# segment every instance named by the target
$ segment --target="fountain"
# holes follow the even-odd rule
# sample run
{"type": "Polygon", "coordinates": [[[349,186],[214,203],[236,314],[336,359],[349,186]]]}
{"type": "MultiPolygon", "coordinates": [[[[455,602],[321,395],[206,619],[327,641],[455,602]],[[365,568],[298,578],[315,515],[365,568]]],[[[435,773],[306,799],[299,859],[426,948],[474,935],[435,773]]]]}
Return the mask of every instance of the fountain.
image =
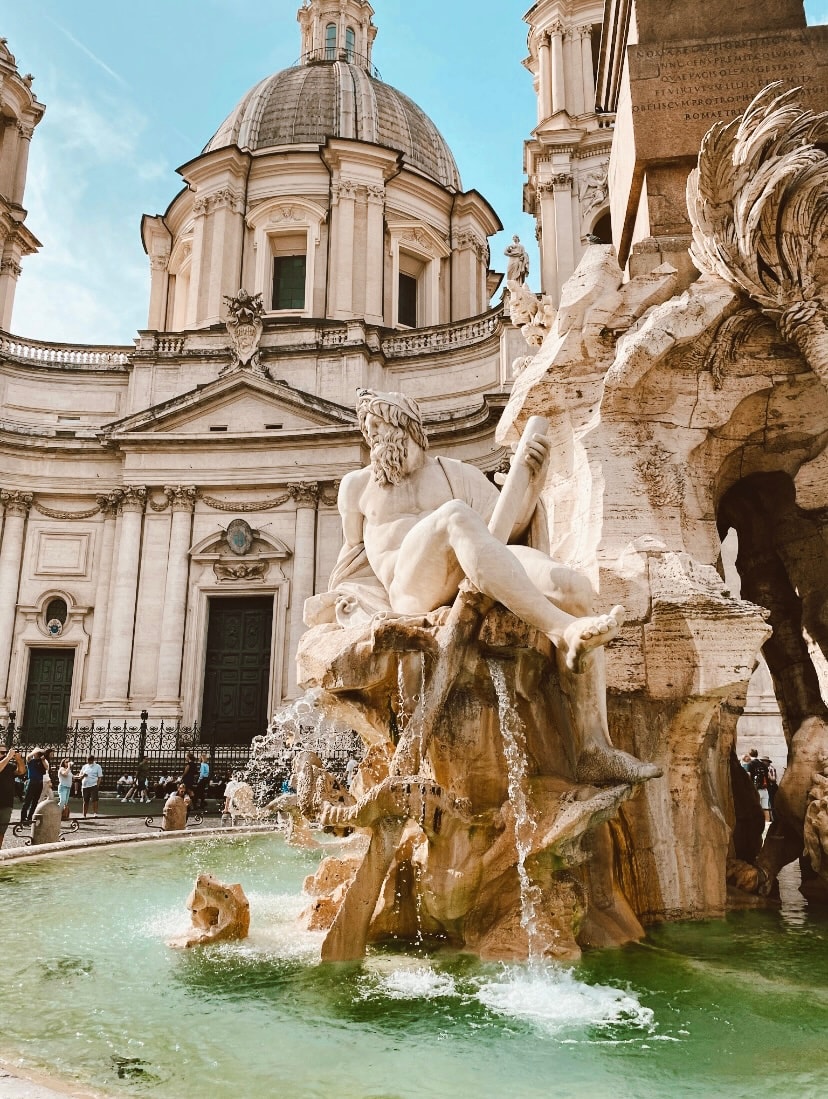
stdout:
{"type": "MultiPolygon", "coordinates": [[[[300,1095],[548,1094],[550,1078],[567,1094],[661,1096],[680,1078],[684,1094],[746,1094],[755,1090],[759,1050],[763,1085],[823,1094],[827,924],[818,902],[828,885],[828,726],[824,699],[826,483],[825,261],[828,118],[799,109],[792,94],[773,87],[760,94],[742,118],[713,129],[688,186],[700,279],[677,295],[677,272],[663,266],[625,282],[610,246],[591,245],[554,314],[514,285],[515,320],[532,326],[535,355],[523,360],[499,431],[516,455],[500,496],[481,473],[429,455],[416,403],[401,395],[361,392],[358,411],[373,461],[341,484],[345,546],[327,592],[309,600],[298,662],[305,696],[256,743],[249,777],[262,802],[320,825],[315,849],[288,845],[282,836],[160,838],[144,845],[0,867],[4,904],[3,1056],[115,1094],[171,1095],[217,1075],[254,1098],[281,1086],[300,1095]],[[759,803],[732,750],[746,685],[763,643],[786,725],[790,755],[771,828],[752,827],[759,803]],[[172,953],[166,942],[186,934],[185,890],[199,874],[242,883],[250,912],[250,937],[172,953]],[[358,771],[348,783],[325,745],[353,730],[362,741],[358,771]],[[721,537],[731,528],[738,532],[741,594],[720,573],[721,537]],[[288,748],[294,759],[295,791],[281,794],[288,748]],[[84,904],[66,905],[67,890],[81,878],[84,904]]],[[[222,923],[212,894],[193,898],[207,930],[222,923]]]]}

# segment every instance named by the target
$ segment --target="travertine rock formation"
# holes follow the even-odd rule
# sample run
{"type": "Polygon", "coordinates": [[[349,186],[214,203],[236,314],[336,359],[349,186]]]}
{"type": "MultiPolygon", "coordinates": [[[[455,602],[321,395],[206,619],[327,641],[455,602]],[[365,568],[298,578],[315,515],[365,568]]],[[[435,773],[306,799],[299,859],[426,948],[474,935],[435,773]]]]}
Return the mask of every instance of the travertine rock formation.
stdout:
{"type": "MultiPolygon", "coordinates": [[[[603,606],[627,609],[605,628],[606,655],[591,653],[587,675],[566,658],[567,636],[541,624],[532,605],[508,615],[494,599],[515,608],[512,587],[490,588],[485,560],[460,567],[486,595],[464,589],[449,611],[416,605],[375,547],[367,596],[363,523],[382,529],[383,501],[367,478],[343,484],[348,568],[333,574],[331,595],[308,608],[314,625],[299,648],[300,679],[320,689],[319,702],[354,714],[353,727],[392,761],[349,805],[322,800],[321,822],[331,830],[366,829],[370,847],[351,879],[325,892],[317,923],[329,928],[322,957],[358,957],[369,938],[435,933],[489,957],[576,956],[581,946],[619,943],[640,935],[647,921],[721,915],[730,902],[771,892],[780,867],[808,850],[814,873],[826,877],[823,768],[828,757],[828,715],[814,659],[828,652],[828,575],[824,567],[828,525],[828,395],[822,363],[823,257],[828,252],[822,117],[805,115],[772,89],[757,98],[742,120],[716,129],[704,145],[689,202],[701,279],[685,287],[668,264],[625,282],[611,246],[592,245],[566,288],[536,355],[522,364],[499,429],[500,442],[516,445],[536,415],[551,424],[532,535],[565,570],[564,606],[588,605],[581,581],[588,577],[603,606]],[[746,686],[763,646],[789,739],[790,761],[777,796],[775,820],[763,844],[761,810],[732,749],[746,686]],[[731,528],[738,534],[741,594],[728,589],[721,566],[721,540],[731,528]]],[[[367,423],[372,455],[386,449],[391,475],[409,476],[412,452],[389,425],[367,423]]],[[[467,561],[450,523],[468,519],[455,494],[445,520],[457,561],[467,561]]],[[[540,305],[516,282],[514,299],[536,318],[540,305]]],[[[429,585],[444,563],[439,542],[433,559],[423,558],[429,585]]],[[[429,484],[435,517],[444,506],[436,482],[429,484]]],[[[412,514],[422,512],[420,489],[411,481],[412,514]]]]}

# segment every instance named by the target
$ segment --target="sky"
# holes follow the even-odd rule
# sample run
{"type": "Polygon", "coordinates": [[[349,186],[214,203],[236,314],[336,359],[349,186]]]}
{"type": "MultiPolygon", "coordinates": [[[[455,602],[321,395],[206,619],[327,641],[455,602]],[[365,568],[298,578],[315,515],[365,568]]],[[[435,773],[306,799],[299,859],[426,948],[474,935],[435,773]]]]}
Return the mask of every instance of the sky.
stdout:
{"type": "MultiPolygon", "coordinates": [[[[0,29],[22,72],[35,74],[33,89],[47,109],[32,142],[25,202],[28,226],[44,246],[38,254],[24,259],[11,328],[18,335],[56,341],[129,344],[148,318],[149,268],[140,239],[141,215],[163,213],[182,184],[175,168],[196,156],[238,101],[258,80],[296,62],[301,51],[296,0],[28,0],[0,0],[0,29]]],[[[455,154],[465,189],[479,189],[497,210],[505,230],[492,240],[493,266],[503,270],[500,254],[513,233],[519,233],[534,257],[534,220],[522,212],[523,145],[537,119],[531,76],[523,66],[528,28],[522,19],[530,0],[372,0],[379,32],[372,57],[384,80],[412,97],[436,123],[455,154]]],[[[828,0],[806,0],[810,23],[828,22],[828,0]]]]}

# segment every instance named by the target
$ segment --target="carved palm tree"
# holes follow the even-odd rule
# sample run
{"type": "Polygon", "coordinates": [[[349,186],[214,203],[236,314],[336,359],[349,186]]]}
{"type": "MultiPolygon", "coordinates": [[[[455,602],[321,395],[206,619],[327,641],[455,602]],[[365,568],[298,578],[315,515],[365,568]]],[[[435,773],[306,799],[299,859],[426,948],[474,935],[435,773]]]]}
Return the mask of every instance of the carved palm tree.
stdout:
{"type": "Polygon", "coordinates": [[[693,230],[692,259],[700,271],[718,276],[741,289],[768,316],[776,322],[784,339],[795,346],[827,387],[828,374],[828,156],[817,144],[828,142],[828,113],[818,114],[802,107],[797,98],[801,89],[783,91],[779,81],[758,94],[743,115],[729,123],[717,123],[703,139],[696,168],[687,181],[687,203],[693,230]]]}

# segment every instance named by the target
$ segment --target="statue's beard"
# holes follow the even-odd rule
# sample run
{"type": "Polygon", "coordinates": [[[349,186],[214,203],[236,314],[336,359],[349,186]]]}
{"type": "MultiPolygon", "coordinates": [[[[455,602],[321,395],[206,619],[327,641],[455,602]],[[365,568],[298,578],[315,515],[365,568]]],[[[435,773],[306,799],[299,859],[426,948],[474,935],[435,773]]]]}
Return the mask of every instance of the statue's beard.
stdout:
{"type": "Polygon", "coordinates": [[[401,431],[397,436],[384,438],[375,442],[371,449],[371,464],[374,478],[377,483],[381,485],[391,484],[396,485],[402,481],[404,474],[404,467],[407,451],[407,435],[401,431]]]}

